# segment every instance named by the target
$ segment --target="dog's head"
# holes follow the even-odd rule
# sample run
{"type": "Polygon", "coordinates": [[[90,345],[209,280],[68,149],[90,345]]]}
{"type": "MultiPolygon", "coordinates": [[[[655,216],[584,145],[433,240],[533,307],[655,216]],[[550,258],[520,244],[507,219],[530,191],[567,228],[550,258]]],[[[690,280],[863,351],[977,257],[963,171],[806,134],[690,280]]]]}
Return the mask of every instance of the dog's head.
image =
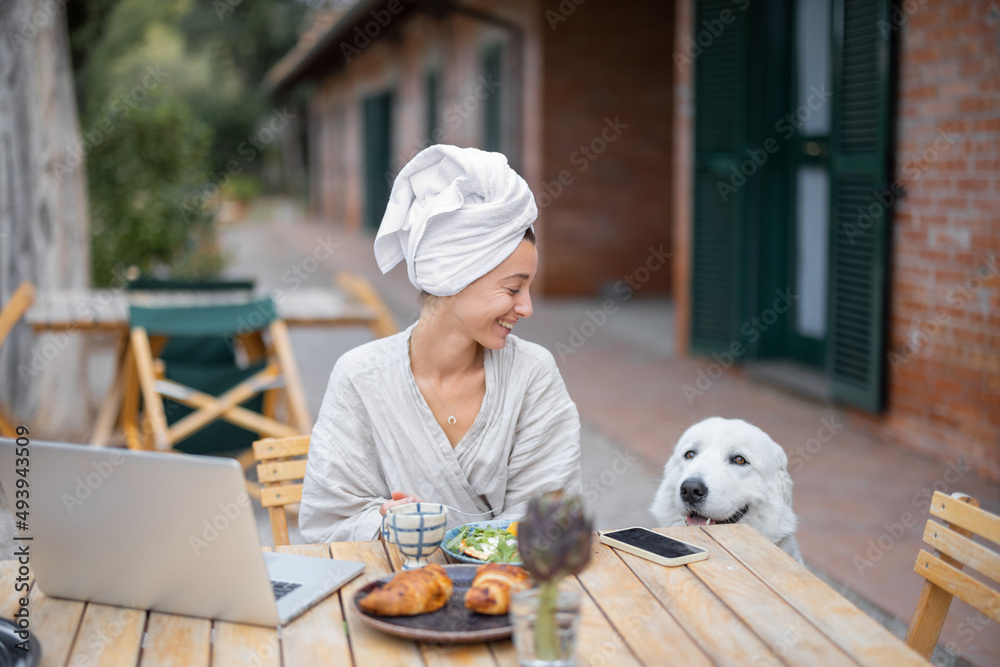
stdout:
{"type": "Polygon", "coordinates": [[[662,526],[747,523],[775,543],[794,532],[797,520],[792,510],[792,481],[787,471],[787,458],[782,448],[760,429],[742,420],[713,417],[693,425],[682,435],[664,469],[664,477],[650,511],[662,526]]]}

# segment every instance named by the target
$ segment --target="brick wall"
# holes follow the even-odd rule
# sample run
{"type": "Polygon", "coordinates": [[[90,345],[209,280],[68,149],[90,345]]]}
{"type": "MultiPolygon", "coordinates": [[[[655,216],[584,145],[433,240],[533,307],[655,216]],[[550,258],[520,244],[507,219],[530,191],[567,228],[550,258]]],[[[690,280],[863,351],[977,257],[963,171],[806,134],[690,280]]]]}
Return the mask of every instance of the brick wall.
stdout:
{"type": "Polygon", "coordinates": [[[673,278],[669,263],[647,273],[650,246],[670,252],[672,207],[671,144],[673,3],[626,0],[613,3],[597,0],[581,4],[551,0],[542,2],[544,63],[542,191],[535,191],[544,212],[545,282],[547,295],[596,294],[628,276],[642,286],[637,295],[668,293],[673,278]]]}
{"type": "Polygon", "coordinates": [[[887,413],[880,419],[859,417],[859,422],[895,442],[942,459],[962,458],[981,474],[1000,480],[1000,274],[1000,82],[1000,8],[986,0],[912,3],[915,12],[898,14],[894,22],[899,40],[899,62],[896,177],[907,193],[894,205],[893,267],[891,276],[887,413]]]}

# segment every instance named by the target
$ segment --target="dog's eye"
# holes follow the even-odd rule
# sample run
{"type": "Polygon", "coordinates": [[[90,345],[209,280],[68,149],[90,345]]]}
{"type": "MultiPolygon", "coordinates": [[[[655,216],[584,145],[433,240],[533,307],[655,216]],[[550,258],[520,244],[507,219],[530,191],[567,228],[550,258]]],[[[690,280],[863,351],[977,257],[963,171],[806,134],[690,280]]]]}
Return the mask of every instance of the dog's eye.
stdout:
{"type": "Polygon", "coordinates": [[[689,450],[684,454],[684,458],[687,459],[693,459],[697,453],[693,450],[689,450]]]}
{"type": "Polygon", "coordinates": [[[738,455],[731,458],[731,463],[742,466],[749,464],[745,457],[741,456],[742,455],[738,455]]]}

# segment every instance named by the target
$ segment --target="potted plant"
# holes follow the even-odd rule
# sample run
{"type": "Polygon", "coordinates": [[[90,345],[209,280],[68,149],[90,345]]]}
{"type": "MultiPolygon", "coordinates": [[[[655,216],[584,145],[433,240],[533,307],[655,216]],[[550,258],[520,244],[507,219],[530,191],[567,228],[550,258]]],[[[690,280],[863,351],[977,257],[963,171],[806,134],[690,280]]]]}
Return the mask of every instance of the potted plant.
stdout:
{"type": "Polygon", "coordinates": [[[592,520],[585,515],[582,500],[577,496],[555,491],[539,495],[529,501],[525,516],[518,527],[518,548],[524,566],[533,576],[539,587],[517,594],[515,617],[515,641],[522,664],[572,664],[576,630],[579,620],[579,595],[574,591],[559,591],[559,585],[564,577],[580,573],[591,558],[592,520]]]}

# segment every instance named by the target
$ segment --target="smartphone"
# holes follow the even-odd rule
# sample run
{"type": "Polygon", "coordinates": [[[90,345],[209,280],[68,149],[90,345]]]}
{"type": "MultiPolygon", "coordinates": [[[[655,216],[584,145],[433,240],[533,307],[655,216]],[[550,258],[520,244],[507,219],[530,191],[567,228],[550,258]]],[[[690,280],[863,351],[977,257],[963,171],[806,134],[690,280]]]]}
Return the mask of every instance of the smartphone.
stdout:
{"type": "Polygon", "coordinates": [[[672,538],[642,527],[632,527],[608,531],[599,531],[601,542],[615,548],[666,566],[677,566],[708,559],[708,552],[703,548],[672,538]]]}

